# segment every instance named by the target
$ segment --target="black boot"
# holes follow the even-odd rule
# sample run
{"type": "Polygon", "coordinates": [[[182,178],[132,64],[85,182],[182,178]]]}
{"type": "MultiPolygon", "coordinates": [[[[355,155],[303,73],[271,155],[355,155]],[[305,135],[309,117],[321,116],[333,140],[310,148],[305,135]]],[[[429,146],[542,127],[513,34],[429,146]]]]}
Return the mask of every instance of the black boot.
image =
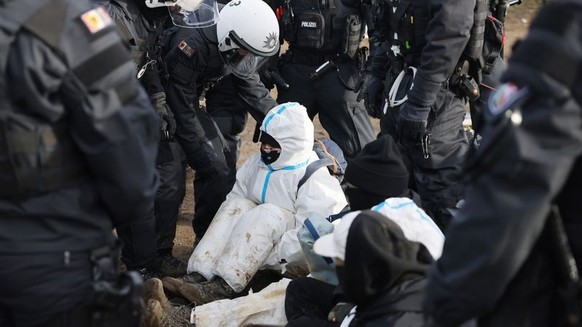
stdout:
{"type": "Polygon", "coordinates": [[[186,274],[187,264],[178,259],[173,256],[171,252],[165,252],[158,256],[158,270],[160,275],[165,276],[175,277],[182,276],[186,274]]]}

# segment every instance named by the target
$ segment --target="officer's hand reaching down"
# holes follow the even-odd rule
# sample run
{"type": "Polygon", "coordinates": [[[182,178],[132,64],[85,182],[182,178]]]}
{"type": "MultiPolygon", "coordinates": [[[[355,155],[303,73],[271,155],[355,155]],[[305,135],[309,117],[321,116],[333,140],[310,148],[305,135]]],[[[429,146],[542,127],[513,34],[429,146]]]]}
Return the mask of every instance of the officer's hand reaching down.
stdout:
{"type": "Polygon", "coordinates": [[[415,105],[410,101],[406,101],[399,110],[399,114],[397,127],[398,141],[409,144],[414,144],[419,142],[426,132],[427,126],[427,122],[430,111],[430,107],[423,107],[415,105]]]}
{"type": "Polygon", "coordinates": [[[172,112],[168,106],[166,102],[166,96],[164,92],[160,92],[153,94],[150,98],[154,107],[160,118],[160,131],[162,140],[168,140],[172,138],[176,130],[176,123],[172,112]]]}
{"type": "Polygon", "coordinates": [[[366,73],[358,83],[359,93],[357,97],[357,101],[361,101],[363,99],[366,110],[371,117],[376,118],[381,118],[382,93],[383,95],[384,85],[383,80],[372,75],[373,74],[366,73]]]}
{"type": "Polygon", "coordinates": [[[371,117],[377,118],[381,118],[381,110],[384,87],[384,75],[386,74],[388,61],[386,54],[379,54],[370,58],[367,63],[365,73],[356,86],[356,91],[359,92],[357,99],[358,102],[364,99],[366,110],[371,117]]]}

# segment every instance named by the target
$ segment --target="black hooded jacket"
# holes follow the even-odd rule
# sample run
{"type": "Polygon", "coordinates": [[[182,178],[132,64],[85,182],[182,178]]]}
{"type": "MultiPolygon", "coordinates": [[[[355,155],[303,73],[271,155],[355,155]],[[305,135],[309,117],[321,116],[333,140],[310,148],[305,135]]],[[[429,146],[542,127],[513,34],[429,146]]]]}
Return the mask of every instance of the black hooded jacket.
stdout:
{"type": "Polygon", "coordinates": [[[356,317],[349,326],[394,326],[406,322],[410,325],[422,325],[422,298],[425,281],[424,276],[428,266],[433,260],[429,252],[422,244],[406,239],[403,233],[397,224],[379,213],[367,210],[358,215],[351,224],[347,239],[344,272],[339,274],[340,284],[347,299],[357,305],[356,317]]]}

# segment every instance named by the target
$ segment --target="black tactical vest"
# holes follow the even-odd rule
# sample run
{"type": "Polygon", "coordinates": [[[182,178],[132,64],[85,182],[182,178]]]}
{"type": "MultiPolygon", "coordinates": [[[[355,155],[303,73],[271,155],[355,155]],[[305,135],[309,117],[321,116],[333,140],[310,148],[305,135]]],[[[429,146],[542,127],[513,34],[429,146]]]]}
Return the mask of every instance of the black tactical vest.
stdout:
{"type": "Polygon", "coordinates": [[[47,19],[57,19],[63,12],[63,8],[49,0],[24,0],[8,2],[0,8],[0,196],[26,195],[54,190],[85,175],[84,165],[78,150],[74,144],[68,130],[65,118],[55,124],[27,115],[25,110],[11,100],[7,90],[7,64],[12,42],[22,29],[34,34],[52,47],[51,40],[58,40],[57,30],[45,24],[47,19]]]}
{"type": "MultiPolygon", "coordinates": [[[[373,23],[375,28],[381,39],[388,40],[390,44],[398,47],[405,60],[408,65],[416,66],[420,61],[420,56],[422,49],[426,43],[425,35],[429,19],[429,10],[427,1],[419,0],[386,0],[377,2],[372,6],[373,23]]],[[[486,0],[476,0],[476,6],[474,10],[474,24],[471,30],[471,35],[467,46],[464,51],[463,56],[466,59],[478,61],[482,59],[485,20],[487,16],[487,4],[486,0]]]]}
{"type": "Polygon", "coordinates": [[[387,0],[374,3],[371,9],[375,31],[378,39],[388,41],[390,45],[397,47],[408,65],[416,66],[420,60],[421,51],[426,43],[425,34],[429,18],[428,11],[428,6],[425,1],[413,0],[399,1],[401,0],[387,0]]]}
{"type": "Polygon", "coordinates": [[[355,54],[363,35],[364,29],[363,18],[361,18],[359,10],[345,6],[341,0],[290,0],[290,6],[293,14],[291,22],[286,25],[285,36],[290,45],[290,48],[311,53],[315,52],[325,54],[348,54],[351,58],[355,54]]]}

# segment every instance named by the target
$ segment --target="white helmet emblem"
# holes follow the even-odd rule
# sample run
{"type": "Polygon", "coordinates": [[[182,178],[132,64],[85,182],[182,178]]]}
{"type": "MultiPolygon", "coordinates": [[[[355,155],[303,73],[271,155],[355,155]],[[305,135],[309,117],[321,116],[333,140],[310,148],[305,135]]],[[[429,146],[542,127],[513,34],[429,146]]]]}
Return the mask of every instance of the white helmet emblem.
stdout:
{"type": "Polygon", "coordinates": [[[266,41],[264,41],[264,48],[271,49],[273,49],[277,44],[277,34],[273,32],[270,32],[266,37],[266,41]]]}

